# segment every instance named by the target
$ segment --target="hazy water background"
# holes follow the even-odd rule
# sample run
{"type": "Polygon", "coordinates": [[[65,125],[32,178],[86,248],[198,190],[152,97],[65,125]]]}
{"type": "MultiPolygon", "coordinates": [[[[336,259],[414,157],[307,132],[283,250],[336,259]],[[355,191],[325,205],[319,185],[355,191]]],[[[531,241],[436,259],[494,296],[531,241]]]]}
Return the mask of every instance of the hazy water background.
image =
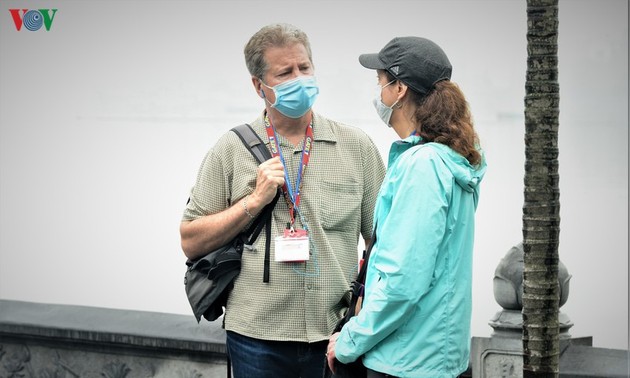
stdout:
{"type": "MultiPolygon", "coordinates": [[[[262,109],[245,68],[242,50],[249,37],[263,25],[273,22],[291,22],[309,33],[321,93],[314,108],[324,115],[362,128],[373,137],[384,158],[395,135],[379,121],[371,103],[376,81],[374,72],[361,67],[356,59],[360,53],[376,52],[394,36],[415,35],[431,38],[444,48],[454,66],[453,77],[468,97],[489,165],[478,212],[475,250],[473,336],[489,336],[488,320],[500,309],[491,292],[494,270],[508,249],[522,239],[524,136],[523,104],[526,63],[526,17],[524,0],[448,1],[76,1],[2,1],[0,9],[0,298],[190,314],[183,288],[184,257],[179,246],[178,224],[201,160],[218,136],[237,124],[253,120],[262,109]],[[58,8],[50,31],[16,31],[9,12],[11,8],[58,8]]],[[[560,124],[561,258],[572,275],[569,301],[561,310],[576,324],[569,332],[575,336],[593,336],[596,347],[628,348],[628,3],[624,0],[561,0],[559,45],[561,102],[560,124]]]]}

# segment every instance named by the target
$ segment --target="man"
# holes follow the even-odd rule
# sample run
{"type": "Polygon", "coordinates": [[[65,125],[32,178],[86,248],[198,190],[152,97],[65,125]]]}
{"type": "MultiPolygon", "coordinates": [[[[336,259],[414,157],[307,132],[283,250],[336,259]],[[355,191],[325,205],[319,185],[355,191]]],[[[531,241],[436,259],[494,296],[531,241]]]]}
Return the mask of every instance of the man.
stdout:
{"type": "Polygon", "coordinates": [[[348,305],[341,300],[357,272],[357,246],[360,233],[366,240],[370,238],[374,205],[384,173],[384,166],[377,148],[363,131],[328,119],[310,110],[318,93],[309,41],[305,33],[291,25],[279,24],[264,27],[253,36],[245,47],[245,59],[255,91],[265,104],[265,111],[250,124],[275,157],[259,165],[234,133],[228,132],[217,141],[203,161],[180,227],[183,251],[188,258],[195,259],[227,242],[244,229],[281,188],[282,194],[273,211],[270,249],[269,282],[263,282],[266,234],[261,232],[252,251],[243,252],[241,269],[227,303],[224,324],[227,334],[227,346],[236,377],[320,377],[323,371],[327,339],[348,305]],[[287,242],[296,235],[301,242],[298,247],[287,242]]]}

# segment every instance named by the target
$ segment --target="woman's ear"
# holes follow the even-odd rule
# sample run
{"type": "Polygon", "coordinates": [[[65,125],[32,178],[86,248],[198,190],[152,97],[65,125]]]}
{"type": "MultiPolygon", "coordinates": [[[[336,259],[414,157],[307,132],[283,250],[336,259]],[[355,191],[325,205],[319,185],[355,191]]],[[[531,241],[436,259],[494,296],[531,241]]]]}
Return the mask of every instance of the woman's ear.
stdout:
{"type": "Polygon", "coordinates": [[[397,89],[399,97],[400,98],[406,94],[408,87],[408,86],[401,81],[399,80],[397,80],[397,89]]]}
{"type": "Polygon", "coordinates": [[[407,93],[408,89],[408,86],[401,81],[399,80],[397,80],[396,85],[397,95],[397,99],[399,102],[404,98],[407,93]]]}

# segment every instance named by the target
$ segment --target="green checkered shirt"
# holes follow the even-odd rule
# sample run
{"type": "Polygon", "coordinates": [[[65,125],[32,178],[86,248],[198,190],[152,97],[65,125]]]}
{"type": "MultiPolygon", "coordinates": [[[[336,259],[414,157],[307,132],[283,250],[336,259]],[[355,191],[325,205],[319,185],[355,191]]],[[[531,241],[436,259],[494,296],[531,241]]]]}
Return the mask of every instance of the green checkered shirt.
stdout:
{"type": "MultiPolygon", "coordinates": [[[[266,234],[262,232],[256,241],[254,251],[244,251],[242,259],[242,270],[236,280],[228,301],[225,317],[225,329],[247,336],[267,340],[313,342],[327,339],[348,304],[341,300],[357,273],[357,246],[360,233],[367,240],[371,234],[374,205],[385,171],[380,154],[370,138],[362,130],[338,123],[314,113],[313,125],[314,139],[310,161],[302,179],[300,215],[296,215],[296,227],[308,229],[312,241],[309,261],[301,263],[274,262],[274,241],[271,245],[270,283],[263,283],[263,272],[266,234]]],[[[190,220],[222,211],[254,190],[258,164],[234,132],[228,132],[220,138],[204,159],[182,220],[190,220]]],[[[302,145],[295,147],[279,134],[278,139],[289,178],[294,184],[301,157],[302,145]]],[[[273,212],[272,239],[282,233],[289,219],[289,210],[286,202],[281,196],[273,212]]],[[[264,142],[269,146],[263,115],[250,124],[264,142]]]]}

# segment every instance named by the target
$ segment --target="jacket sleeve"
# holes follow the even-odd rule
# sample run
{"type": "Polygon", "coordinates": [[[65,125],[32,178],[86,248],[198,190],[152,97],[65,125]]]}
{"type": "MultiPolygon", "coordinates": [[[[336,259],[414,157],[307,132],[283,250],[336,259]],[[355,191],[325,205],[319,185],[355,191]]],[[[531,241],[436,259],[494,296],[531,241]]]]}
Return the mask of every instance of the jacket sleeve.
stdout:
{"type": "Polygon", "coordinates": [[[352,362],[389,336],[408,320],[414,311],[423,311],[416,306],[422,297],[431,289],[434,269],[439,246],[444,238],[449,197],[453,183],[452,178],[439,157],[429,148],[421,148],[409,155],[399,157],[403,160],[388,176],[384,189],[379,198],[385,208],[379,216],[377,227],[377,241],[369,262],[364,303],[359,315],[354,317],[344,326],[337,341],[335,351],[338,360],[344,363],[352,362]]]}

